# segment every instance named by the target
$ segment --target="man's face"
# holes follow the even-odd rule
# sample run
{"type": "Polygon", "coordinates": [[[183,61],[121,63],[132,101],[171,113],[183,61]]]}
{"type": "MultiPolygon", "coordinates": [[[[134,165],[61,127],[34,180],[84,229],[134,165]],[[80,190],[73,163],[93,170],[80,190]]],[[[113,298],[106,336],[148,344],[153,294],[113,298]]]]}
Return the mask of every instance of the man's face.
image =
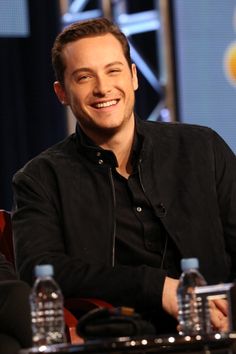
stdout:
{"type": "Polygon", "coordinates": [[[136,68],[133,63],[131,71],[122,50],[120,42],[111,34],[108,34],[100,36],[85,38],[67,44],[63,51],[64,60],[66,65],[64,77],[64,89],[57,81],[54,85],[55,91],[61,102],[70,106],[81,127],[90,137],[103,132],[105,135],[113,134],[117,131],[126,127],[128,122],[133,119],[134,93],[138,86],[136,68]]]}

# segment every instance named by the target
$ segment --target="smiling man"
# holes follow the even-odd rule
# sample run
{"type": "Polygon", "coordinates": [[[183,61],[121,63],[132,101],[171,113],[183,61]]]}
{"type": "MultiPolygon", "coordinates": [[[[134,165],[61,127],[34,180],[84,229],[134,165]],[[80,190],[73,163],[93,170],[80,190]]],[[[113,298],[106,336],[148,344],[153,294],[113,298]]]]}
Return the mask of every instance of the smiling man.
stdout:
{"type": "Polygon", "coordinates": [[[134,92],[138,87],[137,75],[135,64],[129,63],[124,55],[121,44],[114,35],[108,33],[91,37],[87,37],[67,44],[63,51],[63,61],[67,63],[64,74],[63,82],[55,81],[54,88],[56,93],[62,103],[70,106],[83,132],[97,145],[105,149],[113,150],[118,160],[118,164],[117,168],[122,175],[128,177],[130,151],[134,136],[134,92]]]}
{"type": "MultiPolygon", "coordinates": [[[[13,219],[17,267],[22,278],[31,284],[34,264],[50,263],[54,265],[56,278],[61,287],[65,297],[96,297],[110,302],[114,305],[131,306],[155,324],[159,333],[174,332],[176,328],[177,305],[176,290],[180,273],[180,258],[185,257],[198,257],[202,273],[210,284],[232,281],[236,274],[236,160],[233,153],[222,139],[211,129],[192,125],[163,123],[142,121],[134,114],[135,91],[138,87],[136,67],[131,61],[128,42],[126,38],[115,25],[103,18],[73,24],[62,31],[55,40],[52,57],[56,78],[54,89],[61,103],[70,107],[77,121],[76,132],[63,141],[43,152],[15,174],[13,182],[16,206],[13,219]]],[[[212,324],[221,330],[226,328],[227,311],[224,303],[219,302],[212,305],[212,324]]]]}

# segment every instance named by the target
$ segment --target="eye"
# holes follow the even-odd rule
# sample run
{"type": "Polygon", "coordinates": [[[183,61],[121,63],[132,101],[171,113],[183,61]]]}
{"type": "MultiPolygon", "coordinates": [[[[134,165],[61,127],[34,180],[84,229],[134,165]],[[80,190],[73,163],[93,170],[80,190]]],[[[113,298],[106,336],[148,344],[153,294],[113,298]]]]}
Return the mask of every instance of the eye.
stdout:
{"type": "Polygon", "coordinates": [[[85,75],[78,75],[76,78],[76,82],[81,83],[86,82],[90,79],[91,79],[92,76],[88,74],[83,74],[85,75]]]}
{"type": "Polygon", "coordinates": [[[109,74],[117,74],[121,72],[121,69],[117,68],[114,68],[109,70],[109,74]]]}

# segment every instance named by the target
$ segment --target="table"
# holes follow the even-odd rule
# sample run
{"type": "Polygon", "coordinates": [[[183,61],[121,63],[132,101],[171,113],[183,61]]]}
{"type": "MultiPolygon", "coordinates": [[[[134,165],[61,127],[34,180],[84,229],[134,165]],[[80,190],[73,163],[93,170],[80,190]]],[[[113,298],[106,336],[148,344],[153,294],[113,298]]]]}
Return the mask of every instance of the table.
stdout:
{"type": "Polygon", "coordinates": [[[113,354],[138,354],[159,353],[198,354],[236,354],[236,332],[232,332],[230,333],[217,333],[203,337],[199,335],[194,337],[186,336],[158,336],[136,337],[123,337],[89,341],[84,344],[77,345],[65,344],[56,345],[38,348],[30,348],[25,350],[21,350],[19,354],[52,353],[69,354],[67,353],[82,354],[104,354],[108,353],[113,354]]]}

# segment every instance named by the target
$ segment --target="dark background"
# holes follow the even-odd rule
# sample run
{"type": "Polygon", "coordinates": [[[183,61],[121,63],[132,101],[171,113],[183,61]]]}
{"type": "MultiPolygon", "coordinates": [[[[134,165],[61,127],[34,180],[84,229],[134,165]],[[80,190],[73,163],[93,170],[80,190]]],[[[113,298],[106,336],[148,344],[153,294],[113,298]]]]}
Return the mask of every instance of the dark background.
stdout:
{"type": "MultiPolygon", "coordinates": [[[[28,0],[29,36],[25,38],[5,37],[0,37],[0,116],[0,146],[1,156],[0,183],[0,208],[11,210],[13,201],[11,183],[13,174],[34,156],[63,138],[67,135],[67,127],[66,112],[57,99],[52,87],[54,78],[51,62],[51,47],[56,36],[63,27],[61,17],[58,0],[28,0]]],[[[154,91],[147,82],[143,75],[139,73],[140,88],[137,94],[136,109],[142,119],[146,118],[152,110],[154,105],[161,99],[161,94],[154,91]]],[[[130,39],[135,42],[135,46],[145,58],[150,66],[157,72],[158,64],[155,59],[152,44],[154,33],[148,32],[141,35],[133,35],[130,39]]],[[[153,7],[153,0],[137,1],[128,1],[128,12],[144,11],[153,7]]],[[[88,10],[98,6],[98,1],[89,1],[86,9],[88,10]]]]}
{"type": "Polygon", "coordinates": [[[60,17],[58,1],[52,0],[33,0],[28,3],[29,14],[30,36],[25,38],[0,38],[0,149],[1,153],[0,182],[0,208],[11,210],[12,202],[11,180],[14,173],[30,159],[44,149],[61,139],[66,135],[66,127],[65,112],[57,100],[53,91],[52,86],[54,78],[51,63],[50,55],[52,44],[56,35],[60,29],[60,17]]]}

